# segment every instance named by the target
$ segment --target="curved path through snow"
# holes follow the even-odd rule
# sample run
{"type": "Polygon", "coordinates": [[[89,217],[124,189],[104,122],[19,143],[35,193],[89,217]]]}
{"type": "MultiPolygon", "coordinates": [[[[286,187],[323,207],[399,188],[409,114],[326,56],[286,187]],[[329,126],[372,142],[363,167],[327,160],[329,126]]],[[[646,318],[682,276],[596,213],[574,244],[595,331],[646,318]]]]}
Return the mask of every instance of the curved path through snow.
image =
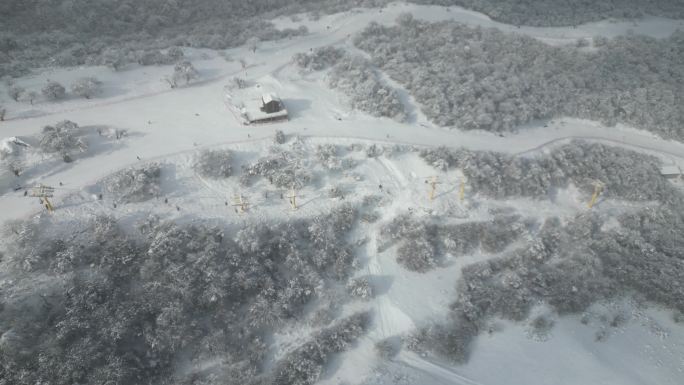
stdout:
{"type": "MultiPolygon", "coordinates": [[[[446,13],[445,8],[395,3],[380,12],[376,9],[357,10],[328,16],[306,23],[312,33],[287,41],[263,43],[255,54],[242,47],[227,52],[233,57],[244,57],[250,63],[261,63],[248,71],[249,78],[264,81],[282,95],[292,114],[292,121],[277,125],[249,127],[240,125],[223,105],[224,75],[189,87],[96,105],[70,105],[68,110],[47,115],[2,123],[2,136],[28,136],[38,134],[43,126],[65,119],[73,120],[82,126],[106,125],[126,129],[137,136],[126,139],[125,145],[112,151],[77,161],[60,171],[32,181],[55,185],[61,182],[70,189],[78,189],[124,167],[137,163],[137,157],[149,161],[210,146],[235,144],[271,137],[277,128],[289,134],[327,138],[339,142],[362,140],[426,146],[447,146],[521,154],[539,150],[543,147],[575,138],[582,138],[610,143],[661,155],[668,161],[683,164],[684,144],[663,140],[648,133],[623,127],[607,128],[593,122],[570,119],[558,120],[547,127],[528,129],[502,137],[484,132],[449,130],[424,124],[402,124],[386,119],[376,119],[351,111],[345,111],[340,102],[339,95],[317,82],[301,78],[288,65],[293,54],[332,44],[349,43],[350,35],[365,27],[371,21],[390,23],[402,12],[412,12],[416,17],[433,21],[449,19],[521,32],[540,38],[569,39],[598,35],[609,36],[625,32],[630,28],[637,33],[666,36],[682,23],[677,21],[646,19],[636,24],[603,22],[589,24],[576,28],[517,28],[492,22],[486,16],[453,7],[446,13]]],[[[0,210],[3,220],[21,217],[33,211],[34,202],[8,194],[0,198],[0,210]]],[[[234,65],[227,63],[223,73],[234,73],[234,65]]],[[[281,27],[288,27],[289,18],[275,21],[281,27]]]]}

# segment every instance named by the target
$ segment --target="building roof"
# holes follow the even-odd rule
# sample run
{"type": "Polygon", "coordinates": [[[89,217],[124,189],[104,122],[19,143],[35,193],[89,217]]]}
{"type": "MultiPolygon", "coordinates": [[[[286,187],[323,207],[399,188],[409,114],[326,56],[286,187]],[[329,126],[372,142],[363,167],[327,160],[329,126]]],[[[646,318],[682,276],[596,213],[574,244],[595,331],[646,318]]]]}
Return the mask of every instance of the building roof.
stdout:
{"type": "Polygon", "coordinates": [[[266,104],[267,104],[274,101],[279,102],[280,102],[280,98],[274,93],[265,93],[267,94],[263,94],[262,99],[263,103],[266,104]]]}
{"type": "Polygon", "coordinates": [[[668,176],[677,176],[682,174],[682,169],[677,165],[672,164],[674,165],[662,165],[661,170],[660,169],[661,175],[668,176]]]}

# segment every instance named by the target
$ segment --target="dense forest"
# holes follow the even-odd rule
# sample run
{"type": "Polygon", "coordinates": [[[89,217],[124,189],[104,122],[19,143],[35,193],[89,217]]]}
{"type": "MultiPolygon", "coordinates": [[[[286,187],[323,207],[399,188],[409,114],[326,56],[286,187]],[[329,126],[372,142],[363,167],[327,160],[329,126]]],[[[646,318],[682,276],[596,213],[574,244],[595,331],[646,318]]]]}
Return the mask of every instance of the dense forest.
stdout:
{"type": "Polygon", "coordinates": [[[541,1],[529,0],[411,0],[416,3],[431,4],[451,6],[459,6],[481,12],[500,22],[517,25],[544,26],[571,26],[589,22],[610,19],[637,19],[648,15],[672,18],[684,18],[684,3],[677,0],[603,0],[599,1],[587,0],[545,0],[541,1]]]}
{"type": "Polygon", "coordinates": [[[481,129],[491,131],[509,131],[531,121],[566,116],[598,120],[608,125],[624,123],[648,130],[667,138],[684,138],[684,66],[684,33],[680,31],[665,39],[660,40],[641,36],[626,36],[611,40],[595,39],[593,49],[571,46],[551,46],[530,37],[451,22],[430,23],[417,20],[408,14],[398,17],[398,25],[389,27],[373,23],[355,38],[355,44],[372,55],[374,63],[394,79],[407,87],[421,105],[426,115],[438,124],[466,129],[481,129]]]}
{"type": "MultiPolygon", "coordinates": [[[[18,76],[33,68],[44,66],[66,66],[107,64],[117,60],[135,62],[140,51],[165,49],[176,45],[220,49],[242,45],[252,36],[264,40],[272,40],[305,33],[305,29],[278,32],[267,20],[278,15],[311,12],[312,16],[343,11],[356,7],[372,7],[387,5],[390,0],[256,0],[252,1],[230,0],[147,0],[143,1],[123,0],[3,0],[0,5],[0,78],[7,75],[18,76]]],[[[645,15],[654,15],[675,18],[684,17],[684,4],[675,0],[618,0],[594,2],[583,0],[534,2],[511,0],[504,1],[486,0],[411,0],[423,4],[456,5],[482,12],[497,20],[512,24],[547,25],[570,25],[608,18],[636,18],[645,15]]]]}
{"type": "Polygon", "coordinates": [[[151,217],[138,221],[134,232],[126,229],[110,216],[75,223],[40,217],[7,224],[3,230],[3,268],[15,278],[2,281],[3,296],[0,308],[0,385],[97,383],[101,384],[164,383],[183,384],[210,377],[228,384],[264,383],[283,384],[312,384],[321,376],[333,354],[347,349],[365,330],[370,320],[368,314],[360,313],[347,318],[335,315],[356,257],[344,238],[356,221],[356,209],[344,204],[328,214],[284,223],[245,223],[240,230],[230,231],[217,226],[180,224],[151,217]],[[309,318],[314,331],[309,341],[297,346],[275,362],[270,362],[268,341],[275,332],[294,322],[302,323],[309,318]],[[199,362],[218,357],[226,363],[210,373],[182,373],[176,369],[189,359],[199,362]],[[311,319],[312,310],[328,312],[336,316],[311,319]],[[334,304],[325,299],[341,285],[334,304]]]}

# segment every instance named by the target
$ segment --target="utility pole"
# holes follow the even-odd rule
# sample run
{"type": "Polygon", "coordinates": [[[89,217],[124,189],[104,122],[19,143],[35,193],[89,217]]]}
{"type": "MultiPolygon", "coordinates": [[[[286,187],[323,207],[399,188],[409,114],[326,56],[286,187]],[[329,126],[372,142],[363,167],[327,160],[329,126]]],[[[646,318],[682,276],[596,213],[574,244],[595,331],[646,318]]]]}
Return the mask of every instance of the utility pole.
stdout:
{"type": "Polygon", "coordinates": [[[288,196],[290,204],[293,210],[297,210],[298,208],[296,200],[297,197],[295,189],[293,184],[291,191],[289,196],[288,196]]]}
{"type": "Polygon", "coordinates": [[[247,211],[248,203],[243,197],[242,194],[239,194],[234,197],[234,202],[233,206],[240,209],[240,213],[244,213],[247,211]]]}
{"type": "Polygon", "coordinates": [[[32,189],[31,197],[37,197],[40,199],[41,203],[46,209],[50,213],[54,212],[54,207],[48,198],[54,197],[54,187],[47,186],[40,184],[32,189]]]}
{"type": "Polygon", "coordinates": [[[591,199],[589,203],[588,204],[588,208],[591,209],[595,204],[598,198],[603,191],[604,185],[599,181],[595,181],[594,186],[594,191],[591,199]]]}

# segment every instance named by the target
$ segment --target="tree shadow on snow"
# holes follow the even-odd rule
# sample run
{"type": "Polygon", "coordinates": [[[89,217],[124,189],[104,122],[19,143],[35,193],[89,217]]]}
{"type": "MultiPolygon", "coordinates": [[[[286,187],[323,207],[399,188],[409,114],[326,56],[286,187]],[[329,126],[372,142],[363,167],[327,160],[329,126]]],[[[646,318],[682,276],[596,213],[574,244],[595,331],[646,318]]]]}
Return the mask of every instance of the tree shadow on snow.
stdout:
{"type": "Polygon", "coordinates": [[[283,103],[288,111],[288,113],[291,119],[296,118],[301,116],[303,111],[310,109],[313,101],[306,99],[284,99],[283,103]]]}

